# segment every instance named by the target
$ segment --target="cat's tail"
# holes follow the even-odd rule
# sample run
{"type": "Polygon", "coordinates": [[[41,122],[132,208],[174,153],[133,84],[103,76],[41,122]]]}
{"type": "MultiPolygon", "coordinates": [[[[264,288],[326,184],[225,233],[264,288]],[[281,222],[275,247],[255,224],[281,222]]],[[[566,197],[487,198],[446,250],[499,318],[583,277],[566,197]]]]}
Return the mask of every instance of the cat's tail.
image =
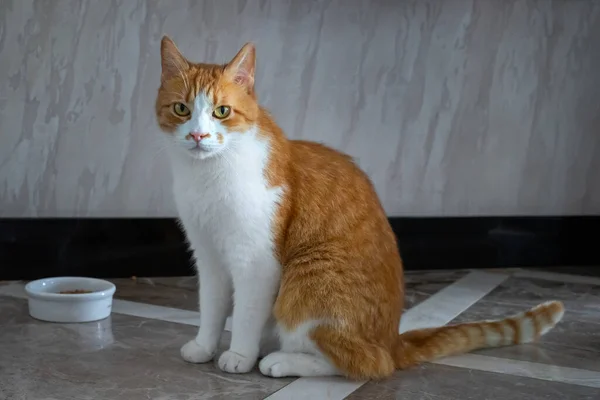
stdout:
{"type": "Polygon", "coordinates": [[[498,347],[532,342],[549,331],[562,319],[564,312],[564,305],[558,301],[551,301],[539,305],[527,311],[505,319],[492,321],[482,321],[432,328],[408,331],[398,336],[392,355],[397,369],[404,369],[416,365],[448,356],[460,354],[483,348],[498,347]]]}

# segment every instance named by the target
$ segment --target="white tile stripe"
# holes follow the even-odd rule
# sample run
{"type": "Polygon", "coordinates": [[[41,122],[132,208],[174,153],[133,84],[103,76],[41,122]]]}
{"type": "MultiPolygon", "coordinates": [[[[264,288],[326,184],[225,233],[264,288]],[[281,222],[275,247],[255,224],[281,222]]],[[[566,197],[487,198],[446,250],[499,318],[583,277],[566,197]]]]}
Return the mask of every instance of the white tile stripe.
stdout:
{"type": "MultiPolygon", "coordinates": [[[[117,299],[114,299],[112,312],[120,314],[175,323],[196,326],[200,326],[200,313],[192,311],[166,307],[117,299]]],[[[231,331],[231,316],[226,319],[225,331],[231,331]]]]}
{"type": "Polygon", "coordinates": [[[170,308],[166,307],[140,303],[125,300],[115,299],[113,301],[112,312],[114,313],[138,317],[188,325],[199,326],[200,318],[199,312],[196,312],[187,310],[170,308]]]}
{"type": "Polygon", "coordinates": [[[465,354],[435,361],[434,364],[444,365],[481,371],[484,371],[543,380],[591,387],[596,388],[600,388],[600,372],[567,367],[563,367],[545,364],[486,356],[475,354],[465,354]]]}
{"type": "MultiPolygon", "coordinates": [[[[509,275],[504,274],[475,271],[465,276],[404,313],[400,329],[402,331],[421,328],[445,325],[482,298],[507,279],[509,275]]],[[[313,399],[340,400],[345,398],[367,382],[353,382],[337,377],[328,377],[326,378],[300,378],[269,396],[264,400],[298,400],[302,399],[309,400],[313,399]]]]}
{"type": "Polygon", "coordinates": [[[468,274],[461,279],[446,287],[409,310],[402,316],[399,332],[405,332],[409,330],[419,329],[442,326],[447,324],[501,284],[510,277],[510,275],[492,272],[487,272],[475,271],[468,274]]]}

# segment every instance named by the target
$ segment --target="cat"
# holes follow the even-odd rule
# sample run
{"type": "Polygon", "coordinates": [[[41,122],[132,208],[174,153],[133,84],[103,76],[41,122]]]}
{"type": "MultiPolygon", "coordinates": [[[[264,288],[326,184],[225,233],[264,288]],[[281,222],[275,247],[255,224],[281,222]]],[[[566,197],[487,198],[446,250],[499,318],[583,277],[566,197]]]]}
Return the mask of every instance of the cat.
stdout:
{"type": "Polygon", "coordinates": [[[270,114],[258,104],[255,89],[255,46],[249,42],[225,65],[195,63],[185,58],[171,39],[165,36],[161,43],[162,74],[155,109],[159,127],[163,131],[173,174],[174,197],[180,220],[194,255],[199,279],[200,328],[196,337],[181,348],[182,358],[191,363],[204,363],[213,360],[229,311],[233,309],[230,347],[218,359],[219,369],[232,373],[246,373],[255,367],[261,351],[261,340],[273,336],[278,339],[278,348],[260,360],[258,367],[262,374],[273,377],[297,377],[339,375],[357,380],[386,378],[395,371],[439,358],[480,348],[532,342],[561,320],[564,310],[561,302],[547,302],[519,315],[504,320],[476,322],[398,333],[403,303],[403,267],[395,236],[372,184],[349,156],[317,143],[287,139],[270,114]]]}

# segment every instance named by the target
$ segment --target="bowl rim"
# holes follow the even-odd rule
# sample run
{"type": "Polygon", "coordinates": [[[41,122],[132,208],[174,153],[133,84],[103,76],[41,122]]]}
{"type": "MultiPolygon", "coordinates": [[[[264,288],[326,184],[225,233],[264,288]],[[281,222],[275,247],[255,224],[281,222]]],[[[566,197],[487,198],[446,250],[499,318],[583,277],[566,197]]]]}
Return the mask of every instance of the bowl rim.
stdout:
{"type": "Polygon", "coordinates": [[[97,278],[70,276],[61,276],[59,277],[49,277],[35,280],[30,282],[25,285],[25,290],[28,296],[40,299],[55,300],[59,299],[66,300],[68,299],[73,300],[90,300],[107,298],[113,295],[116,291],[116,287],[112,282],[97,278]],[[100,283],[106,285],[108,288],[101,290],[89,293],[67,294],[43,292],[32,289],[34,285],[51,280],[75,280],[100,283]]]}

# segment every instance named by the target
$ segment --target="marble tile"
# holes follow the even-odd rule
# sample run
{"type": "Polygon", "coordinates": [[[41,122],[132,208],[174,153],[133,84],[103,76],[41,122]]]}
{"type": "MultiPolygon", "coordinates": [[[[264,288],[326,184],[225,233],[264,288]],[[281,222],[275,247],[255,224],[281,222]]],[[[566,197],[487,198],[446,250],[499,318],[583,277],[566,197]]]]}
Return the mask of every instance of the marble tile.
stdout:
{"type": "Polygon", "coordinates": [[[567,283],[571,283],[587,285],[593,285],[600,286],[600,277],[598,276],[600,272],[600,268],[586,266],[588,267],[573,267],[551,268],[527,269],[522,269],[514,272],[513,276],[517,278],[527,278],[537,280],[546,280],[567,283]]]}
{"type": "Polygon", "coordinates": [[[600,210],[600,120],[597,115],[600,109],[600,50],[596,44],[600,33],[600,2],[593,0],[510,0],[419,0],[247,1],[243,0],[187,2],[130,0],[92,1],[2,0],[0,10],[0,216],[175,216],[169,169],[159,147],[153,105],[160,74],[159,43],[162,34],[170,34],[185,54],[194,60],[225,62],[247,41],[255,41],[258,51],[257,94],[291,138],[321,141],[352,155],[372,179],[389,215],[542,215],[597,214],[600,210]]]}
{"type": "MultiPolygon", "coordinates": [[[[552,330],[545,335],[535,344],[526,344],[517,346],[480,350],[474,354],[567,367],[585,369],[593,371],[600,371],[600,311],[592,312],[586,310],[586,302],[580,300],[579,302],[564,299],[566,306],[566,312],[561,322],[552,330]]],[[[454,319],[452,323],[499,318],[512,315],[527,309],[531,305],[520,301],[518,297],[508,297],[509,303],[504,303],[502,298],[494,298],[490,295],[479,302],[458,317],[454,319]]],[[[598,307],[597,303],[590,305],[594,308],[598,307]]]]}
{"type": "Polygon", "coordinates": [[[598,389],[594,388],[528,378],[439,365],[428,364],[405,371],[397,372],[392,379],[379,382],[370,382],[346,398],[350,399],[368,399],[437,400],[504,400],[508,399],[521,400],[560,400],[564,399],[591,400],[597,398],[598,389]]]}
{"type": "MultiPolygon", "coordinates": [[[[408,291],[425,298],[405,314],[417,322],[410,314],[425,314],[436,323],[457,322],[508,315],[549,298],[559,298],[567,304],[565,320],[537,344],[481,351],[443,361],[396,373],[393,378],[380,382],[351,382],[336,378],[273,380],[256,373],[239,376],[223,374],[213,365],[189,365],[180,360],[179,346],[195,334],[195,311],[169,307],[189,300],[181,294],[196,290],[193,277],[117,280],[122,297],[116,300],[114,313],[111,318],[98,323],[69,325],[43,323],[29,318],[25,300],[2,295],[22,296],[22,286],[14,283],[0,283],[0,318],[3,324],[0,339],[0,398],[23,399],[172,399],[267,398],[272,400],[324,398],[334,400],[345,398],[386,399],[506,399],[591,399],[600,385],[599,348],[600,317],[594,306],[598,299],[597,286],[573,278],[565,282],[504,276],[514,271],[431,271],[406,273],[408,291]],[[177,320],[177,324],[154,319],[177,320]]],[[[230,339],[230,333],[225,331],[221,345],[224,350],[230,339]]]]}
{"type": "MultiPolygon", "coordinates": [[[[199,324],[198,309],[198,295],[196,287],[196,277],[189,276],[187,277],[173,277],[151,278],[137,277],[133,279],[128,278],[110,279],[117,287],[113,312],[117,313],[190,325],[195,325],[199,324]]],[[[470,271],[414,271],[406,273],[405,311],[422,302],[434,294],[466,275],[470,271]]],[[[5,287],[0,290],[0,294],[24,297],[23,284],[15,283],[9,288],[5,287]]]]}
{"type": "Polygon", "coordinates": [[[350,381],[340,377],[316,377],[312,378],[301,378],[294,381],[280,390],[268,396],[265,400],[311,400],[315,399],[324,400],[342,400],[362,386],[365,382],[350,381]]]}
{"type": "Polygon", "coordinates": [[[541,267],[535,268],[532,270],[547,272],[552,272],[557,274],[561,274],[572,275],[590,278],[594,278],[595,282],[600,285],[600,268],[597,266],[579,266],[565,265],[567,266],[551,267],[541,267]]]}
{"type": "MultiPolygon", "coordinates": [[[[585,279],[570,279],[566,282],[523,277],[528,274],[521,274],[522,277],[511,278],[505,282],[476,304],[452,321],[453,323],[502,317],[514,314],[547,300],[556,299],[564,302],[566,311],[562,321],[551,331],[540,339],[538,343],[503,348],[480,350],[477,354],[577,368],[600,371],[600,287],[592,280],[591,284],[583,283],[585,279]]],[[[560,278],[554,274],[553,278],[560,278]]]]}
{"type": "Polygon", "coordinates": [[[557,382],[600,389],[600,372],[585,369],[568,367],[518,360],[496,357],[478,354],[469,353],[436,360],[432,362],[433,364],[457,367],[471,370],[475,370],[535,379],[553,382],[557,382]]]}
{"type": "Polygon", "coordinates": [[[441,290],[460,279],[471,271],[465,270],[443,270],[435,271],[405,271],[404,275],[405,283],[405,309],[409,309],[420,303],[441,290]]]}
{"type": "MultiPolygon", "coordinates": [[[[198,311],[188,310],[157,305],[114,298],[112,306],[112,313],[142,318],[169,322],[186,325],[199,326],[200,320],[200,315],[198,311]]],[[[24,283],[18,282],[11,282],[7,283],[0,283],[0,296],[6,296],[23,299],[27,299],[24,283]]],[[[226,321],[225,329],[229,331],[231,328],[231,316],[226,321]]]]}
{"type": "Polygon", "coordinates": [[[115,298],[137,302],[194,311],[198,310],[199,304],[198,300],[197,279],[194,275],[187,277],[173,277],[151,278],[138,277],[134,279],[109,279],[117,287],[115,298]]]}
{"type": "MultiPolygon", "coordinates": [[[[198,298],[196,277],[175,277],[149,278],[137,277],[133,279],[108,279],[118,287],[114,298],[136,302],[194,311],[198,310],[198,298]]],[[[411,308],[425,300],[432,295],[466,275],[470,271],[464,270],[452,271],[410,271],[405,273],[405,309],[411,308]]]]}
{"type": "MultiPolygon", "coordinates": [[[[0,297],[0,316],[3,326],[0,334],[0,398],[15,400],[58,399],[62,400],[173,399],[261,399],[290,383],[291,379],[275,379],[265,378],[257,372],[243,375],[232,375],[221,373],[214,364],[194,365],[183,362],[179,353],[180,346],[196,334],[196,328],[188,326],[113,314],[111,318],[100,322],[85,324],[52,324],[33,320],[28,316],[26,301],[19,299],[0,297]]],[[[230,337],[226,334],[220,347],[225,348],[230,337]]]]}
{"type": "MultiPolygon", "coordinates": [[[[200,320],[200,315],[198,311],[185,310],[142,303],[132,302],[126,300],[114,299],[112,309],[113,313],[149,319],[164,321],[187,325],[199,326],[200,320]]],[[[227,322],[228,322],[227,327],[230,323],[230,317],[227,322]]]]}
{"type": "Polygon", "coordinates": [[[507,279],[509,276],[505,274],[479,271],[473,271],[450,285],[444,288],[430,297],[404,313],[401,320],[400,327],[400,331],[404,332],[409,330],[433,327],[445,325],[457,316],[470,307],[507,279]]]}
{"type": "Polygon", "coordinates": [[[589,285],[579,280],[574,281],[567,279],[563,281],[521,277],[514,277],[509,279],[499,286],[483,299],[498,305],[512,305],[523,308],[532,307],[544,301],[551,300],[559,300],[563,302],[569,313],[573,313],[600,316],[600,287],[591,277],[589,285]]]}

